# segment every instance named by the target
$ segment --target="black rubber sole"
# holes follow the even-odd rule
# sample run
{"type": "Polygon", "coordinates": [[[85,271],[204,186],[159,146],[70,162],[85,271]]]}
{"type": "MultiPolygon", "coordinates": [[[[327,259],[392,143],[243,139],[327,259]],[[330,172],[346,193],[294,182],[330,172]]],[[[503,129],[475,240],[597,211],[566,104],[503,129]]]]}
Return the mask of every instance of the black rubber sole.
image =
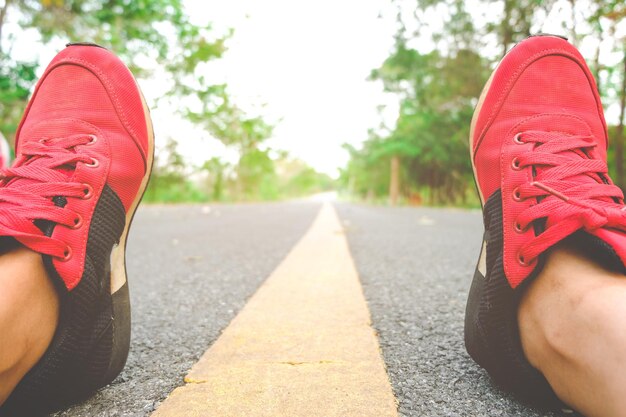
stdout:
{"type": "Polygon", "coordinates": [[[127,283],[111,296],[112,308],[112,346],[108,368],[104,376],[104,385],[111,383],[119,374],[123,369],[126,363],[130,348],[131,320],[131,313],[128,283],[127,283]]]}

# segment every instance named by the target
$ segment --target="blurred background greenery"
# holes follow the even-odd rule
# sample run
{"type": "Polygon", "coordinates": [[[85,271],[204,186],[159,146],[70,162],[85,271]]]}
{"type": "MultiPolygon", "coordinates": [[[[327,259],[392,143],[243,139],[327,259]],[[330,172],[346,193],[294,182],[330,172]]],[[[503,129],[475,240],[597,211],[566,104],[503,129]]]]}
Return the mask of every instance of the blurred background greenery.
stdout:
{"type": "MultiPolygon", "coordinates": [[[[140,81],[166,80],[167,88],[152,98],[151,107],[167,103],[180,118],[218,141],[236,157],[206,154],[202,163],[194,163],[180,147],[183,138],[168,134],[158,149],[154,171],[145,199],[152,202],[249,201],[296,198],[334,189],[347,197],[375,202],[477,206],[468,151],[468,138],[471,116],[482,87],[496,63],[514,43],[534,33],[545,31],[558,32],[580,47],[597,79],[607,111],[612,148],[610,154],[613,179],[622,187],[626,186],[624,167],[624,124],[626,101],[626,6],[622,0],[392,0],[375,2],[379,18],[391,18],[393,25],[387,56],[376,68],[368,68],[370,83],[378,84],[389,99],[380,105],[378,119],[367,120],[370,130],[360,138],[346,138],[336,143],[336,151],[346,153],[345,164],[334,172],[322,172],[300,158],[269,143],[282,120],[272,120],[239,105],[228,84],[210,76],[205,64],[222,60],[238,27],[217,31],[211,23],[198,25],[184,0],[0,0],[0,130],[12,144],[19,119],[41,69],[42,61],[17,59],[15,48],[24,46],[19,37],[36,32],[36,43],[43,47],[71,40],[92,41],[114,50],[130,67],[140,81]]],[[[328,57],[330,71],[342,64],[328,57]]],[[[346,34],[351,30],[350,22],[345,22],[346,34]]]]}
{"type": "Polygon", "coordinates": [[[472,172],[468,152],[468,136],[473,109],[483,86],[497,62],[515,43],[532,34],[542,32],[547,26],[552,33],[567,36],[571,42],[582,49],[599,84],[605,106],[609,107],[610,136],[613,147],[609,163],[614,170],[613,179],[622,187],[626,186],[623,167],[624,153],[624,106],[626,102],[626,34],[624,30],[625,5],[624,1],[538,0],[509,0],[472,2],[457,0],[396,0],[398,28],[392,52],[379,68],[372,70],[371,79],[383,81],[386,90],[395,93],[400,101],[399,117],[392,125],[373,129],[361,149],[349,148],[351,159],[341,176],[342,184],[355,194],[373,199],[388,197],[391,202],[402,200],[419,203],[473,206],[478,205],[472,179],[472,172]],[[435,47],[425,51],[418,43],[430,40],[435,47]],[[445,14],[444,26],[438,26],[433,16],[445,14]]]}

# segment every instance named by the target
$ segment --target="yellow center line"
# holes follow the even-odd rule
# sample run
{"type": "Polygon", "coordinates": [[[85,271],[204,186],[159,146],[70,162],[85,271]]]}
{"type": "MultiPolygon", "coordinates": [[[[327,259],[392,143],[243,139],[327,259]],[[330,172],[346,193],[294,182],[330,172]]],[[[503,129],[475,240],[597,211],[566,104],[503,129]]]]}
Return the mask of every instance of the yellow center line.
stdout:
{"type": "Polygon", "coordinates": [[[285,416],[397,417],[397,408],[381,356],[377,338],[371,324],[369,312],[346,240],[334,208],[326,203],[309,230],[188,374],[185,379],[186,385],[173,391],[152,417],[230,416],[234,417],[285,416]]]}

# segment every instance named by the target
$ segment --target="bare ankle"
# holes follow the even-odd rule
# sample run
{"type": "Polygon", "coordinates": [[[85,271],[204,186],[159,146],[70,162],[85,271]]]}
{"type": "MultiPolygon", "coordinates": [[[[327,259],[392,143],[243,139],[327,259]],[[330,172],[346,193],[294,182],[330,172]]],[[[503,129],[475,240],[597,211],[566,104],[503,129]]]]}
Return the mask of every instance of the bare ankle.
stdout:
{"type": "Polygon", "coordinates": [[[58,295],[45,270],[40,255],[25,248],[20,248],[0,256],[0,332],[3,336],[0,340],[0,404],[5,400],[18,382],[39,360],[49,345],[56,329],[59,312],[59,302],[58,295]]]}
{"type": "Polygon", "coordinates": [[[577,252],[567,248],[558,248],[551,253],[543,270],[536,279],[527,289],[521,301],[518,313],[518,320],[523,348],[530,363],[542,372],[560,398],[589,416],[600,416],[615,415],[612,410],[624,409],[625,404],[618,404],[623,396],[614,390],[626,384],[626,350],[626,276],[609,271],[577,252]]]}

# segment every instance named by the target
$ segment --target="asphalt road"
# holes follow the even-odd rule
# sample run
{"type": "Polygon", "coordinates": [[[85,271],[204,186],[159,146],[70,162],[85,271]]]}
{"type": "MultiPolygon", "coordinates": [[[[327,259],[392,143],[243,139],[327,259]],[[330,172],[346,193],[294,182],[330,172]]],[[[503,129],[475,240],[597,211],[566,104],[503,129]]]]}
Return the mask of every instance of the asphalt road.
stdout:
{"type": "MultiPolygon", "coordinates": [[[[175,387],[182,385],[184,375],[220,333],[308,228],[320,207],[318,202],[292,202],[276,204],[185,206],[153,206],[141,208],[131,230],[128,252],[128,262],[133,308],[133,338],[127,367],[115,382],[84,403],[56,415],[65,417],[148,416],[175,387]]],[[[462,327],[466,297],[479,249],[482,228],[480,211],[416,208],[388,208],[339,203],[336,207],[343,223],[370,308],[401,416],[500,416],[551,417],[557,415],[529,409],[494,388],[484,372],[468,358],[463,345],[462,327]]]]}
{"type": "Polygon", "coordinates": [[[400,416],[463,416],[552,417],[560,414],[532,410],[510,398],[492,386],[485,372],[471,360],[464,348],[463,335],[463,324],[466,301],[482,240],[482,214],[478,211],[419,208],[392,208],[339,204],[338,211],[346,229],[350,246],[371,312],[374,326],[378,333],[386,365],[399,406],[400,416]]]}
{"type": "Polygon", "coordinates": [[[148,416],[173,389],[183,384],[183,377],[257,289],[309,227],[321,205],[313,203],[289,203],[285,204],[270,204],[190,206],[143,206],[137,212],[129,236],[127,260],[133,319],[131,349],[126,367],[120,376],[109,386],[84,403],[58,414],[63,417],[148,416]]]}

